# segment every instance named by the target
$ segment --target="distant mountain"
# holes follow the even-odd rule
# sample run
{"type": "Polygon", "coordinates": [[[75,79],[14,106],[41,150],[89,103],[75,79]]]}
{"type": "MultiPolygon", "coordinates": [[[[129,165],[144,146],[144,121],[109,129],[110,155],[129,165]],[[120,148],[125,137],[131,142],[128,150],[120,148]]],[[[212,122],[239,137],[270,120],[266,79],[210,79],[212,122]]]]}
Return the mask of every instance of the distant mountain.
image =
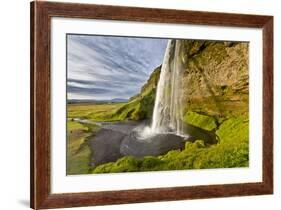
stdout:
{"type": "Polygon", "coordinates": [[[109,100],[109,102],[128,102],[128,99],[120,98],[116,98],[109,100]]]}
{"type": "Polygon", "coordinates": [[[128,102],[128,99],[120,98],[112,98],[114,99],[105,100],[101,100],[85,99],[70,99],[66,101],[70,104],[81,103],[93,103],[97,104],[102,103],[115,103],[128,102]]]}

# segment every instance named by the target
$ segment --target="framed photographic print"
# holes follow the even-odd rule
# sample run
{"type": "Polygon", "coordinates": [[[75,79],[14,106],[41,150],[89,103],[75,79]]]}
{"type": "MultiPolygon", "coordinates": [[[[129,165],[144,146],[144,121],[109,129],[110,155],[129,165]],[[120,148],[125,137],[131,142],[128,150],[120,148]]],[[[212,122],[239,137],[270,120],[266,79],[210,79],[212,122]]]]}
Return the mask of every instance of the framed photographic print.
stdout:
{"type": "Polygon", "coordinates": [[[36,1],[31,3],[31,208],[38,209],[177,200],[268,194],[273,194],[273,17],[269,16],[127,7],[36,1]]]}

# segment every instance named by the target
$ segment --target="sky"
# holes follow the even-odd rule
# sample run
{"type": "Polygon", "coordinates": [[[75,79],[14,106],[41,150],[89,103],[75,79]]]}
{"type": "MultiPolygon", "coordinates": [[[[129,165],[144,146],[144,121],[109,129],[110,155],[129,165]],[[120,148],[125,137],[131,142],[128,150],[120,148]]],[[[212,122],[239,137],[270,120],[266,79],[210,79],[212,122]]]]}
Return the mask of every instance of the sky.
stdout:
{"type": "Polygon", "coordinates": [[[138,93],[154,69],[162,63],[168,39],[137,38],[129,37],[95,36],[93,35],[67,35],[67,97],[71,100],[109,100],[119,98],[124,99],[128,99],[138,93]]]}

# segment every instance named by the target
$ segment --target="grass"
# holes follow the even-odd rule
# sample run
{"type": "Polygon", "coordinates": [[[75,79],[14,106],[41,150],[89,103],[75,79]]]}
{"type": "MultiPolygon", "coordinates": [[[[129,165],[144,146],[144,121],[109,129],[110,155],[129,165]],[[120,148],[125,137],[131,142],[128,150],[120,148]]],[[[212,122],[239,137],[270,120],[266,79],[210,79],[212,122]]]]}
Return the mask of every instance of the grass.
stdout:
{"type": "MultiPolygon", "coordinates": [[[[112,117],[113,114],[119,109],[126,104],[124,103],[109,103],[107,104],[68,104],[67,107],[67,117],[70,118],[82,118],[89,119],[95,121],[110,121],[108,120],[115,121],[112,117]]],[[[117,120],[119,119],[114,119],[117,120]]]]}
{"type": "Polygon", "coordinates": [[[68,121],[67,126],[67,128],[69,132],[73,132],[77,130],[79,130],[86,131],[87,129],[88,128],[84,125],[78,122],[72,121],[68,121]]]}
{"type": "Polygon", "coordinates": [[[141,95],[128,102],[128,103],[119,108],[111,117],[112,119],[123,120],[132,120],[137,121],[151,118],[153,110],[155,94],[155,89],[148,94],[146,95],[141,95]]]}
{"type": "Polygon", "coordinates": [[[150,118],[152,112],[154,101],[154,90],[150,94],[143,96],[139,96],[133,99],[127,103],[121,103],[99,104],[68,104],[68,118],[79,118],[88,119],[97,122],[109,122],[129,120],[140,120],[150,118]]]}
{"type": "Polygon", "coordinates": [[[95,125],[86,124],[82,124],[78,122],[68,120],[67,125],[67,174],[69,175],[80,174],[86,174],[89,172],[90,166],[91,150],[87,140],[87,137],[93,132],[98,131],[99,127],[95,125]]]}
{"type": "Polygon", "coordinates": [[[151,118],[153,110],[155,94],[155,89],[145,95],[140,95],[134,98],[127,103],[121,103],[99,104],[68,104],[68,119],[75,118],[79,118],[88,119],[97,122],[110,122],[119,121],[132,120],[136,121],[151,118]]]}
{"type": "Polygon", "coordinates": [[[83,135],[73,138],[70,137],[69,139],[67,155],[67,173],[68,175],[81,174],[87,174],[89,170],[90,166],[89,167],[91,151],[85,140],[86,139],[88,135],[87,134],[83,134],[83,135]]]}

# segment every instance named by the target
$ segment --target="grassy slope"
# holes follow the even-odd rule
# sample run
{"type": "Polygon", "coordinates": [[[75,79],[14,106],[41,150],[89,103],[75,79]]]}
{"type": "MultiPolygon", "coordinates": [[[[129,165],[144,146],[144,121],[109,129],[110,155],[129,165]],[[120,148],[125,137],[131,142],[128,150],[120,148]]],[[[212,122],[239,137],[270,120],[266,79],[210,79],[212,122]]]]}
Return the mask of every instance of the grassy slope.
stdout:
{"type": "Polygon", "coordinates": [[[88,135],[89,135],[87,131],[87,127],[77,122],[68,121],[67,126],[68,124],[67,143],[67,174],[83,174],[88,172],[88,161],[90,153],[90,151],[89,147],[85,144],[85,140],[88,135]]]}
{"type": "Polygon", "coordinates": [[[69,175],[80,174],[85,174],[89,173],[90,165],[89,166],[91,155],[91,150],[89,145],[87,141],[87,137],[98,130],[99,128],[98,126],[86,124],[82,124],[78,122],[70,121],[70,119],[67,123],[67,174],[69,175]]]}
{"type": "Polygon", "coordinates": [[[111,103],[107,104],[68,104],[67,107],[68,108],[67,112],[68,118],[82,118],[89,119],[95,121],[114,121],[119,120],[117,117],[115,118],[112,117],[117,110],[121,107],[125,105],[125,103],[111,103]]]}

